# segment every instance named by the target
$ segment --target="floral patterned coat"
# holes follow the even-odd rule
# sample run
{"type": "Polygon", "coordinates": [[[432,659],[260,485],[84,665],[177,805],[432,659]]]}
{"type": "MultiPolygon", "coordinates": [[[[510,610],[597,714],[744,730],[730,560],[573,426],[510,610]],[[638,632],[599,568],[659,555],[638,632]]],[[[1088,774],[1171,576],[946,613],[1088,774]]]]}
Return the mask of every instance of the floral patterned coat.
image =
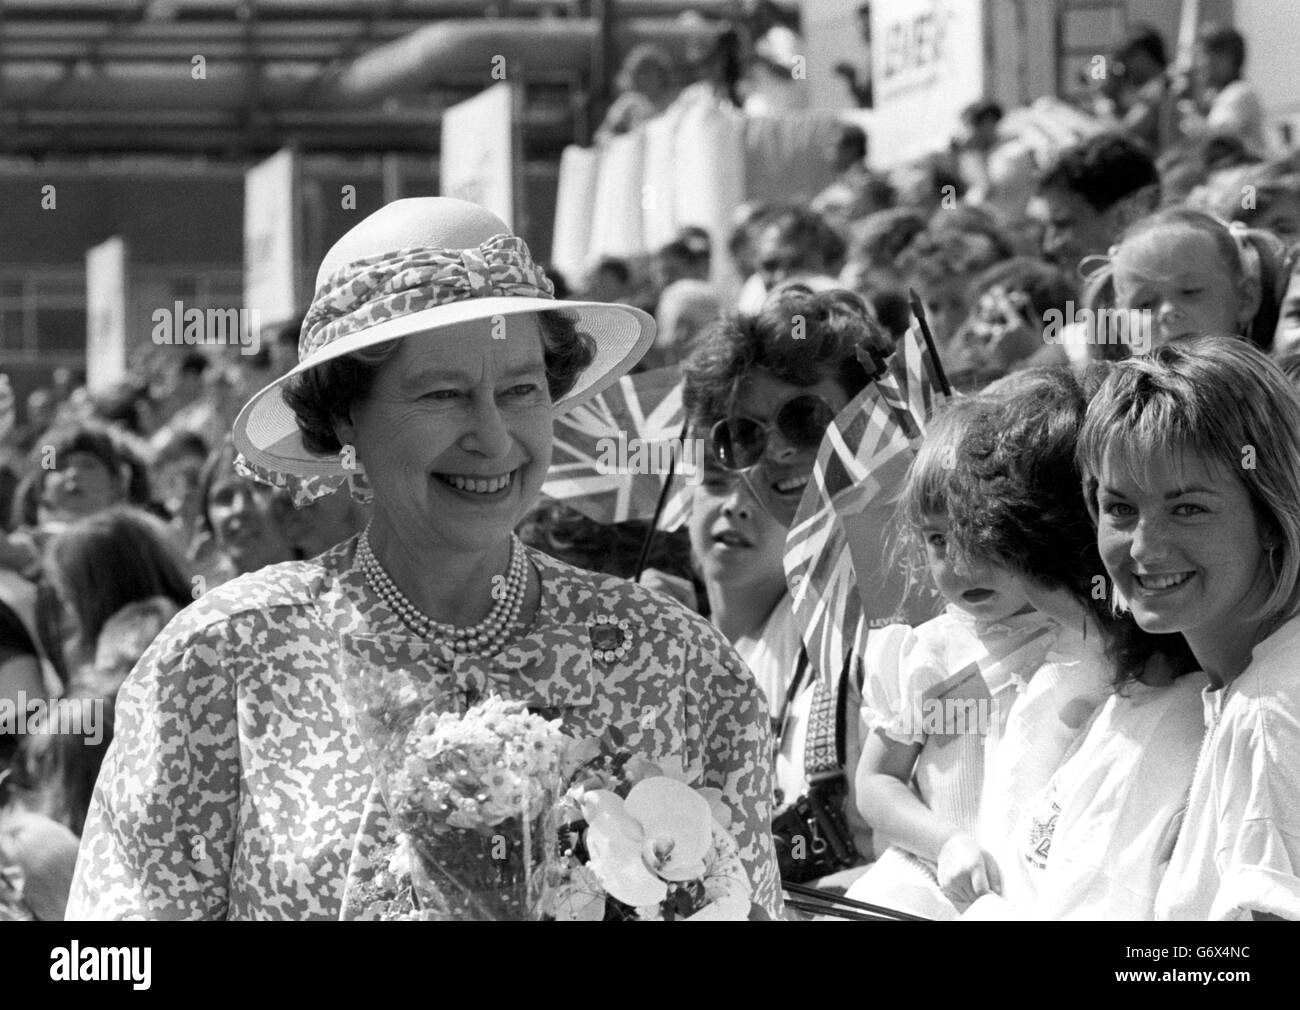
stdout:
{"type": "Polygon", "coordinates": [[[372,593],[355,563],[354,537],[313,560],[272,566],[214,589],[177,616],[153,644],[120,690],[115,740],[106,758],[86,821],[67,917],[71,919],[334,919],[381,914],[388,908],[374,883],[395,842],[367,754],[340,692],[340,635],[370,642],[371,661],[393,668],[427,669],[436,690],[491,691],[528,702],[576,736],[598,735],[608,726],[623,732],[629,749],[657,763],[676,756],[701,785],[719,787],[732,810],[734,833],[758,903],[773,917],[781,913],[780,889],[770,832],[771,731],[762,694],[746,667],[713,626],[666,597],[620,579],[578,570],[530,549],[527,554],[542,583],[537,617],[521,638],[488,660],[448,660],[412,632],[372,593]],[[630,622],[630,648],[621,659],[606,651],[598,616],[630,622]]]}

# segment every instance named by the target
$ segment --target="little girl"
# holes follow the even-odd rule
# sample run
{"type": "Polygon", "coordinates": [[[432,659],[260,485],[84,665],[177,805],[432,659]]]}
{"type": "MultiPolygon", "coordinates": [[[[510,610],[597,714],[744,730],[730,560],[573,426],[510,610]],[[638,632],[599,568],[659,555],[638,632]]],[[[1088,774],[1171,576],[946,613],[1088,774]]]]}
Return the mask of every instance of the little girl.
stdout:
{"type": "Polygon", "coordinates": [[[1000,883],[996,865],[974,840],[987,752],[1000,735],[1013,700],[1046,657],[1061,630],[1054,620],[1030,606],[1016,576],[997,563],[962,564],[947,549],[948,513],[964,440],[972,430],[987,427],[997,414],[992,398],[958,400],[933,421],[904,486],[899,509],[913,552],[923,551],[934,586],[947,602],[944,614],[912,630],[901,624],[874,631],[868,636],[862,719],[870,728],[857,769],[858,808],[874,829],[877,853],[891,846],[850,890],[849,896],[933,918],[955,919],[958,909],[1000,883]]]}
{"type": "Polygon", "coordinates": [[[1202,733],[1200,695],[1205,680],[1181,635],[1152,635],[1112,609],[1114,595],[1102,572],[1092,520],[1079,489],[1081,481],[1074,458],[1087,404],[1082,389],[1068,372],[1054,369],[1021,377],[1015,389],[1003,391],[994,436],[981,445],[977,434],[968,441],[969,466],[952,515],[950,538],[968,555],[996,557],[1022,576],[1026,594],[1035,607],[1058,618],[1076,644],[1068,650],[1066,634],[1010,710],[1006,731],[986,775],[979,838],[998,861],[1004,883],[1000,892],[1013,914],[1035,918],[1152,919],[1156,895],[1183,812],[1202,733]],[[1071,697],[1071,682],[1093,668],[1111,672],[1113,691],[1094,715],[1090,696],[1071,697]]]}
{"type": "Polygon", "coordinates": [[[1202,211],[1173,206],[1133,223],[1110,253],[1109,262],[1093,275],[1084,294],[1085,305],[1140,312],[1136,333],[1108,332],[1117,329],[1109,318],[1105,332],[1099,327],[1091,334],[1099,357],[1123,357],[1125,352],[1139,355],[1177,338],[1196,333],[1244,337],[1265,351],[1271,347],[1286,279],[1286,251],[1281,241],[1268,232],[1230,224],[1202,211]]]}

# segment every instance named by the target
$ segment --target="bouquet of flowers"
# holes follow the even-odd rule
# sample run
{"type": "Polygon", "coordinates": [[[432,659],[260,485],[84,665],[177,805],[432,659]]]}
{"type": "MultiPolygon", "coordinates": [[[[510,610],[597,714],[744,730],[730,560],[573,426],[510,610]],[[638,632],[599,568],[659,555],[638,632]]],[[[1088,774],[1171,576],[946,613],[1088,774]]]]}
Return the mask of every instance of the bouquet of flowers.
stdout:
{"type": "Polygon", "coordinates": [[[572,921],[744,920],[749,917],[752,889],[729,831],[730,817],[720,790],[688,786],[680,767],[661,767],[623,752],[616,731],[608,731],[602,739],[577,742],[569,750],[567,788],[557,807],[558,837],[557,859],[548,867],[544,911],[548,918],[572,921]]]}
{"type": "Polygon", "coordinates": [[[372,677],[345,680],[345,690],[372,759],[390,812],[399,831],[398,849],[390,862],[409,872],[416,919],[524,920],[539,917],[557,795],[562,784],[562,763],[570,741],[559,731],[559,723],[528,713],[525,704],[490,696],[460,713],[450,696],[421,703],[418,687],[400,674],[372,672],[372,677]]]}
{"type": "Polygon", "coordinates": [[[416,919],[605,920],[745,919],[753,893],[729,830],[730,814],[716,789],[692,789],[679,767],[656,766],[625,751],[621,734],[611,727],[600,740],[575,740],[560,731],[560,723],[529,712],[524,703],[491,696],[466,707],[463,693],[435,691],[410,669],[391,669],[364,639],[354,638],[343,651],[342,684],[399,838],[379,892],[410,892],[416,919]]]}

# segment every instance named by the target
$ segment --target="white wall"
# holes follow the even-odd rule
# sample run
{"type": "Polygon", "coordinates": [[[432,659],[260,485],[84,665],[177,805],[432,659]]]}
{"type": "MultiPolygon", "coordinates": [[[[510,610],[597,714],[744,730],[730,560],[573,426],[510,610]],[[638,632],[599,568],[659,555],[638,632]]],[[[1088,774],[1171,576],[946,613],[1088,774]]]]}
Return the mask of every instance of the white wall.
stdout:
{"type": "Polygon", "coordinates": [[[859,0],[801,0],[801,21],[807,49],[807,78],[813,106],[820,109],[846,109],[855,107],[855,103],[844,84],[843,79],[834,74],[832,68],[840,61],[852,63],[858,69],[860,78],[865,75],[865,47],[859,35],[856,11],[859,0]]]}
{"type": "Polygon", "coordinates": [[[1267,111],[1271,116],[1300,115],[1300,4],[1290,0],[1236,0],[1233,22],[1247,41],[1247,62],[1244,75],[1258,90],[1267,111]]]}

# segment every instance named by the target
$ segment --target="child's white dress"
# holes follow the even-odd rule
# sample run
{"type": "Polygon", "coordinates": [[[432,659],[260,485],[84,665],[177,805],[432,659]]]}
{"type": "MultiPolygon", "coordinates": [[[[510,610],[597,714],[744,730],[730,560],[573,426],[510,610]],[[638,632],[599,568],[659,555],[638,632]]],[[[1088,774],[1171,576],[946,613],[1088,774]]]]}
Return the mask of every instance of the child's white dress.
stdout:
{"type": "MultiPolygon", "coordinates": [[[[928,808],[970,834],[975,834],[986,762],[1002,736],[1013,703],[1052,650],[1061,628],[1053,619],[1037,611],[996,622],[980,622],[950,604],[943,614],[913,629],[900,624],[871,632],[866,646],[863,718],[869,727],[901,743],[922,745],[913,772],[913,789],[928,808]]],[[[938,890],[934,865],[892,844],[847,893],[850,897],[933,918],[956,918],[957,912],[938,890]]],[[[876,833],[876,852],[880,852],[890,841],[876,833]]]]}

